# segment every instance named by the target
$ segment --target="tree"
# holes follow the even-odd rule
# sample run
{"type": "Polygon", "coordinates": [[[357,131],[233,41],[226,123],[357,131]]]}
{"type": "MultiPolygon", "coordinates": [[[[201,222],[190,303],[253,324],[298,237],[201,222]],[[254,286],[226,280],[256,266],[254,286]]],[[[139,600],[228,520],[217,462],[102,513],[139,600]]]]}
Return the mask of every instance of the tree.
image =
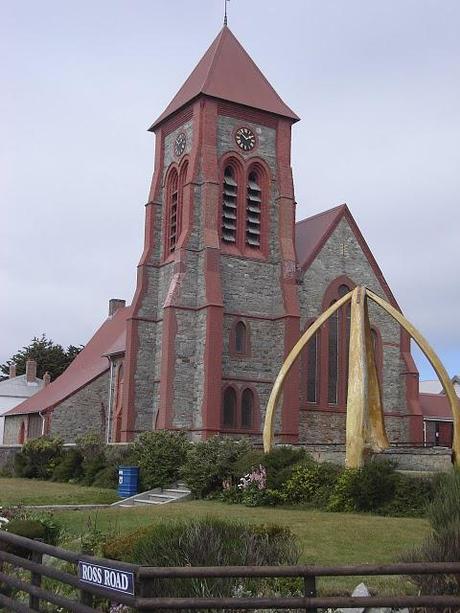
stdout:
{"type": "Polygon", "coordinates": [[[37,363],[37,377],[41,379],[47,371],[50,375],[52,380],[56,379],[64,371],[83,348],[83,345],[77,346],[70,345],[66,350],[59,344],[55,344],[51,339],[47,339],[44,333],[40,338],[34,337],[29,345],[22,348],[4,364],[0,365],[0,369],[4,374],[8,374],[10,365],[14,363],[16,366],[16,375],[26,374],[26,361],[33,358],[37,363]]]}

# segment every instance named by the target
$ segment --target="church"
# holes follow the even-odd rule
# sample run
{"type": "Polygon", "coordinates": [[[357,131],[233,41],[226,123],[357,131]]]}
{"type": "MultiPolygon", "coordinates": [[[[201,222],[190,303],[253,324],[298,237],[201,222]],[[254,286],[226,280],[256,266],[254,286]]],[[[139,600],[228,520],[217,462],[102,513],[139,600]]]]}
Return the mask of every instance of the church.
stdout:
{"type": "MultiPolygon", "coordinates": [[[[194,70],[150,129],[155,135],[154,173],[146,207],[144,248],[137,270],[137,286],[131,305],[116,299],[110,300],[108,317],[67,370],[44,389],[10,411],[6,416],[4,444],[24,443],[31,431],[60,436],[66,443],[87,432],[100,432],[107,442],[130,442],[141,432],[161,429],[186,431],[193,441],[218,434],[260,440],[266,404],[282,362],[305,329],[333,302],[358,285],[364,285],[399,309],[397,302],[347,205],[343,204],[298,222],[291,164],[291,132],[300,118],[283,101],[225,24],[194,70]]],[[[347,388],[350,313],[347,305],[325,324],[308,346],[286,382],[276,429],[278,442],[298,444],[335,444],[344,442],[347,388]]],[[[390,442],[422,443],[424,414],[418,387],[418,373],[411,355],[409,336],[376,305],[369,307],[378,374],[382,384],[386,428],[390,442]]]]}

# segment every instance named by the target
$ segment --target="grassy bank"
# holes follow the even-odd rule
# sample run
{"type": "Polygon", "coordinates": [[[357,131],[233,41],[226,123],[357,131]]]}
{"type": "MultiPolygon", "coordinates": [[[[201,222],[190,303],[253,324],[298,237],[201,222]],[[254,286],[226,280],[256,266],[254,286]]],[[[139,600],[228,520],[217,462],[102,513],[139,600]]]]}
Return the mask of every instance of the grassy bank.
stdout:
{"type": "Polygon", "coordinates": [[[21,505],[71,504],[100,504],[111,503],[118,499],[115,490],[110,490],[65,483],[59,483],[27,479],[0,478],[0,506],[21,505]]]}

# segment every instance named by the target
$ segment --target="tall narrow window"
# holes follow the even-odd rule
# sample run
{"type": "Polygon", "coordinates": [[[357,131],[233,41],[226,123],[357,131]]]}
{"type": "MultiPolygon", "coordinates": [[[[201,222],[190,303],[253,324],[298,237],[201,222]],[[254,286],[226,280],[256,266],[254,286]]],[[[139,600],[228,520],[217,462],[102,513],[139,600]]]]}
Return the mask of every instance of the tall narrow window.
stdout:
{"type": "Polygon", "coordinates": [[[236,391],[230,387],[225,390],[223,404],[223,425],[226,427],[235,427],[236,413],[236,391]]]}
{"type": "Polygon", "coordinates": [[[241,321],[239,321],[236,326],[235,331],[235,351],[238,353],[243,354],[247,353],[247,332],[246,325],[241,321]]]}
{"type": "Polygon", "coordinates": [[[225,242],[230,243],[236,243],[237,237],[237,208],[238,186],[234,169],[231,165],[227,165],[224,172],[223,189],[222,218],[222,237],[225,242]]]}
{"type": "Polygon", "coordinates": [[[243,391],[241,403],[241,428],[251,428],[253,424],[253,413],[254,399],[254,395],[251,389],[247,388],[243,391]]]}
{"type": "MultiPolygon", "coordinates": [[[[348,390],[349,358],[350,327],[351,319],[351,307],[350,303],[348,303],[340,309],[340,333],[339,335],[340,351],[342,351],[343,369],[343,381],[342,388],[344,391],[344,400],[346,401],[348,390]]],[[[338,296],[341,298],[350,292],[350,289],[347,285],[343,284],[338,287],[338,296]]]]}
{"type": "Polygon", "coordinates": [[[337,397],[338,385],[338,316],[337,311],[330,317],[328,324],[328,404],[336,404],[338,399],[337,397]]]}
{"type": "Polygon", "coordinates": [[[173,252],[175,248],[178,236],[178,224],[179,220],[178,217],[179,213],[178,208],[178,175],[175,169],[170,174],[167,194],[168,194],[169,222],[168,226],[167,247],[168,254],[169,253],[173,252]]]}
{"type": "Polygon", "coordinates": [[[248,176],[247,189],[246,222],[246,243],[253,248],[260,248],[261,223],[261,212],[262,192],[260,182],[260,177],[256,171],[251,171],[248,176]]]}
{"type": "Polygon", "coordinates": [[[318,332],[310,340],[307,345],[307,402],[313,403],[317,403],[317,382],[318,360],[318,332]]]}

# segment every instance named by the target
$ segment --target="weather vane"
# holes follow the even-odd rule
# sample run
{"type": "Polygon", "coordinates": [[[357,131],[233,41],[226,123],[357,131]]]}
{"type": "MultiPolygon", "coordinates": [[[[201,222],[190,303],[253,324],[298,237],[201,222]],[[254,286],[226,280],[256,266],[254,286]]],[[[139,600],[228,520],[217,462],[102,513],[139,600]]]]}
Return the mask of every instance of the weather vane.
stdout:
{"type": "Polygon", "coordinates": [[[227,26],[227,3],[231,0],[224,0],[224,26],[227,26]]]}

